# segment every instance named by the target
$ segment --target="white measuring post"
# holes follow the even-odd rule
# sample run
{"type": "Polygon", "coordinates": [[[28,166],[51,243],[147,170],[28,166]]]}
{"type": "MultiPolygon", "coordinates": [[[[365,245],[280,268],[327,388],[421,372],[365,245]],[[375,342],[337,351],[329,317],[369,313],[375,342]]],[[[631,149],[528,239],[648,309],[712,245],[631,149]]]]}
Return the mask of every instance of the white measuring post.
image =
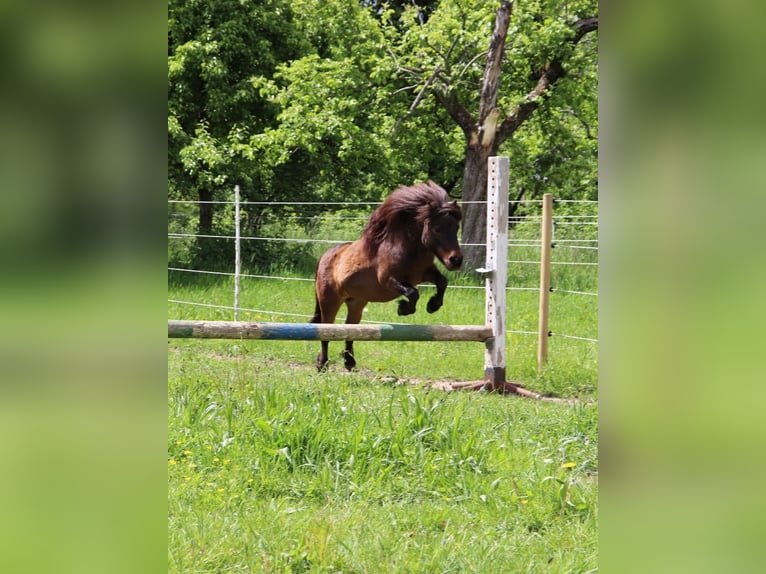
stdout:
{"type": "Polygon", "coordinates": [[[553,195],[549,193],[543,195],[542,214],[540,286],[539,299],[538,349],[537,355],[538,368],[542,368],[547,359],[549,331],[549,313],[551,278],[551,259],[553,223],[553,195]]]}
{"type": "Polygon", "coordinates": [[[235,261],[234,286],[234,321],[238,321],[240,281],[241,265],[240,234],[240,188],[236,184],[234,188],[235,202],[235,261]]]}
{"type": "Polygon", "coordinates": [[[492,329],[492,336],[485,344],[485,358],[484,381],[493,389],[503,388],[506,380],[505,343],[505,324],[506,304],[508,229],[509,157],[490,157],[488,161],[487,214],[486,264],[484,269],[477,270],[486,274],[485,285],[485,324],[492,329]]]}

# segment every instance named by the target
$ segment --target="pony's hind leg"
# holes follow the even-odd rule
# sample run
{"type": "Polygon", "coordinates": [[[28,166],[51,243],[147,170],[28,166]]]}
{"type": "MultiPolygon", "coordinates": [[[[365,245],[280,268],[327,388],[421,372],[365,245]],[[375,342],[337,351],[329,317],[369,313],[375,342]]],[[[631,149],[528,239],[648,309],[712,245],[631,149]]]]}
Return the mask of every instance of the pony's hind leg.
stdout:
{"type": "MultiPolygon", "coordinates": [[[[317,296],[316,311],[314,316],[311,320],[311,323],[333,323],[341,304],[335,296],[328,296],[325,292],[321,301],[317,296]]],[[[323,340],[321,344],[320,352],[317,356],[316,361],[317,370],[321,372],[325,370],[329,361],[329,354],[328,349],[329,345],[329,341],[323,340]]]]}
{"type": "MultiPolygon", "coordinates": [[[[351,299],[346,302],[347,308],[347,315],[346,324],[358,324],[360,323],[364,308],[366,305],[366,301],[360,301],[357,299],[351,299]]],[[[350,371],[356,366],[356,362],[354,354],[354,348],[352,339],[345,342],[345,349],[343,353],[344,365],[346,369],[350,371]]]]}
{"type": "Polygon", "coordinates": [[[354,355],[354,350],[353,341],[349,340],[345,342],[345,348],[343,352],[344,365],[347,370],[351,371],[356,367],[356,363],[354,355]]]}

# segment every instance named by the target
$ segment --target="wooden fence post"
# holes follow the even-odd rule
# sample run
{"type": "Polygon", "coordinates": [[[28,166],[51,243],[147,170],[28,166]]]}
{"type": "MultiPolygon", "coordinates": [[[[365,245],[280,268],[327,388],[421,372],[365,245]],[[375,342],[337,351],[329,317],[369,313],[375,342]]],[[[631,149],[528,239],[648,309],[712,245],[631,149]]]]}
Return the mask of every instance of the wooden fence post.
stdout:
{"type": "Polygon", "coordinates": [[[493,335],[485,344],[485,358],[484,381],[493,390],[504,389],[506,380],[505,343],[505,324],[507,269],[509,161],[509,157],[491,157],[488,161],[486,265],[482,271],[486,272],[485,322],[492,330],[493,335]]]}
{"type": "Polygon", "coordinates": [[[538,369],[542,368],[547,359],[549,331],[549,307],[551,280],[551,262],[553,215],[553,195],[549,193],[543,195],[542,213],[541,258],[539,304],[538,345],[537,357],[538,369]]]}
{"type": "Polygon", "coordinates": [[[239,304],[240,278],[241,266],[240,230],[240,188],[236,184],[234,188],[235,198],[235,262],[234,285],[234,321],[239,321],[239,304]]]}

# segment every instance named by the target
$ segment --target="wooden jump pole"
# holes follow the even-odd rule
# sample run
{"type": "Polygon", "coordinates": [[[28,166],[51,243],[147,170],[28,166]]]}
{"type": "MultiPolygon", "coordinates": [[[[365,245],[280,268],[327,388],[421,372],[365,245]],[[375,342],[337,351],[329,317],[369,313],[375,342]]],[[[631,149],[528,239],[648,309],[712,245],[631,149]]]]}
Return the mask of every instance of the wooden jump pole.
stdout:
{"type": "Polygon", "coordinates": [[[398,325],[393,324],[371,325],[304,323],[289,323],[168,320],[168,338],[248,339],[277,340],[317,340],[340,341],[350,340],[365,341],[464,341],[483,342],[492,337],[492,331],[488,326],[474,325],[398,325]]]}

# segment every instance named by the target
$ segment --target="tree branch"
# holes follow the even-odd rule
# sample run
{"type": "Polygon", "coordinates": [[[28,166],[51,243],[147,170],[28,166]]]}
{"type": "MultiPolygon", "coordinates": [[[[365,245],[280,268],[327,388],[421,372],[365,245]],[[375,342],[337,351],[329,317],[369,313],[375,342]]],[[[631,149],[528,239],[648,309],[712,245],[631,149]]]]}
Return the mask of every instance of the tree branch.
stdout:
{"type": "MultiPolygon", "coordinates": [[[[540,105],[541,98],[556,81],[566,74],[561,59],[555,59],[545,66],[534,89],[528,93],[523,102],[517,106],[507,115],[498,128],[496,135],[497,146],[506,139],[524,123],[540,105]]],[[[572,25],[574,35],[567,40],[572,44],[577,44],[587,34],[598,29],[598,16],[582,19],[572,25]]]]}
{"type": "Polygon", "coordinates": [[[575,36],[570,40],[574,44],[579,43],[580,39],[588,33],[598,30],[598,16],[582,19],[573,24],[573,27],[575,31],[575,36]]]}
{"type": "Polygon", "coordinates": [[[446,110],[452,118],[461,128],[468,137],[476,127],[476,121],[470,113],[458,100],[454,92],[450,90],[444,91],[435,88],[433,92],[437,100],[446,110]]]}
{"type": "Polygon", "coordinates": [[[398,89],[391,93],[392,96],[401,92],[412,90],[418,87],[418,84],[413,84],[415,85],[406,86],[398,89]]]}
{"type": "Polygon", "coordinates": [[[486,117],[496,108],[502,60],[504,55],[504,49],[513,3],[507,0],[503,0],[496,13],[495,26],[487,53],[487,59],[482,79],[482,85],[480,97],[479,124],[483,123],[486,117]]]}
{"type": "Polygon", "coordinates": [[[393,61],[395,65],[398,72],[405,72],[411,76],[418,78],[423,72],[423,69],[408,68],[399,64],[398,60],[396,56],[392,50],[387,46],[386,50],[393,61]]]}
{"type": "Polygon", "coordinates": [[[485,52],[481,52],[475,56],[464,65],[461,71],[458,75],[458,79],[462,77],[473,63],[480,58],[485,55],[485,52]]]}
{"type": "Polygon", "coordinates": [[[445,61],[445,65],[449,68],[449,59],[452,53],[460,38],[460,34],[456,34],[450,46],[447,51],[446,55],[443,56],[445,61]]]}
{"type": "Polygon", "coordinates": [[[596,138],[592,133],[589,124],[584,121],[574,110],[568,109],[566,110],[562,110],[562,114],[563,113],[570,115],[577,119],[583,127],[586,133],[586,138],[590,140],[595,140],[596,138]]]}

